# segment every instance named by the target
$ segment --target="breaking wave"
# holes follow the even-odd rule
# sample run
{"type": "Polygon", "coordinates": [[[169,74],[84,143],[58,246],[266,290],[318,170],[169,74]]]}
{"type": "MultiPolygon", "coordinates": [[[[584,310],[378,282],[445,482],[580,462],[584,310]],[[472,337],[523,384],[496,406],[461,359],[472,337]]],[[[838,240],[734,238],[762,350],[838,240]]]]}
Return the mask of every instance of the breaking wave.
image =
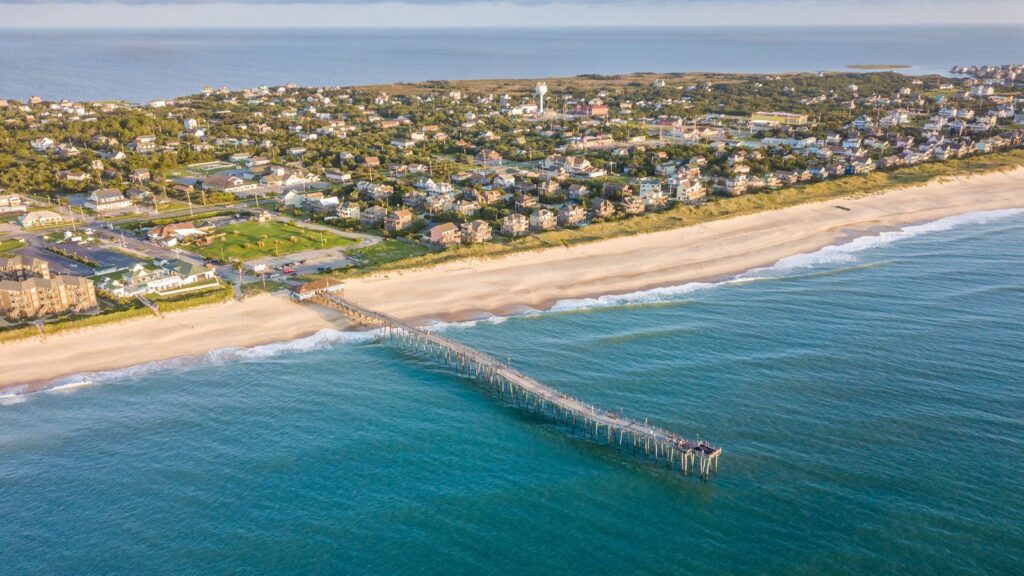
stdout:
{"type": "MultiPolygon", "coordinates": [[[[785,257],[771,266],[753,269],[720,282],[695,282],[628,293],[590,298],[560,300],[544,311],[525,307],[520,312],[506,316],[487,315],[473,320],[457,322],[434,321],[424,326],[427,331],[443,331],[451,329],[471,328],[481,324],[500,324],[513,317],[675,301],[688,294],[724,286],[779,279],[792,276],[794,272],[825,265],[857,263],[857,253],[923,235],[950,230],[964,225],[983,224],[1007,217],[1024,214],[1024,209],[1007,209],[963,214],[873,235],[859,236],[845,243],[827,246],[817,251],[785,257]]],[[[23,403],[30,395],[44,393],[65,393],[111,381],[197,365],[215,365],[236,361],[260,360],[288,353],[324,349],[335,345],[373,341],[381,335],[380,330],[353,332],[324,329],[308,337],[245,348],[221,348],[199,355],[161,360],[110,371],[77,374],[57,380],[46,388],[30,391],[24,386],[10,388],[0,393],[0,406],[23,403]]]]}
{"type": "Polygon", "coordinates": [[[881,232],[875,235],[859,236],[845,243],[827,246],[813,252],[798,254],[783,258],[771,266],[753,269],[720,282],[693,282],[675,286],[663,287],[617,295],[609,295],[592,298],[559,300],[547,311],[554,312],[567,312],[591,309],[673,301],[684,295],[717,287],[782,278],[800,270],[824,265],[857,263],[857,253],[923,235],[945,231],[969,224],[983,224],[1011,216],[1024,214],[1024,209],[1005,209],[961,214],[922,224],[908,226],[898,230],[881,232]]]}
{"type": "Polygon", "coordinates": [[[377,330],[356,332],[322,329],[314,334],[298,339],[249,347],[230,347],[212,350],[204,354],[179,357],[149,362],[114,370],[74,374],[54,381],[44,388],[29,390],[27,386],[15,386],[0,393],[0,406],[19,404],[36,394],[66,393],[112,381],[142,376],[159,372],[202,365],[219,365],[230,362],[266,359],[288,353],[309,351],[323,349],[340,344],[354,344],[372,341],[381,334],[377,330]]]}

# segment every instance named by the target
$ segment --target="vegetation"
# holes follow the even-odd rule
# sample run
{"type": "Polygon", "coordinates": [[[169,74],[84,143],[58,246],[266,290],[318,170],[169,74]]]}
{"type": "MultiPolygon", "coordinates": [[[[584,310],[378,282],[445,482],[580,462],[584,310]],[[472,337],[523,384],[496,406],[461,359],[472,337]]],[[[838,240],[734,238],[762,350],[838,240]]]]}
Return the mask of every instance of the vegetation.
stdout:
{"type": "MultiPolygon", "coordinates": [[[[47,322],[43,327],[47,336],[70,330],[90,327],[150,316],[154,313],[136,300],[127,300],[115,304],[113,309],[94,315],[75,315],[52,322],[47,322]]],[[[229,301],[233,295],[233,287],[223,286],[216,290],[190,294],[186,294],[168,298],[154,298],[162,312],[169,312],[229,301]]],[[[0,343],[38,336],[40,331],[33,325],[8,328],[0,331],[0,343]]]]}
{"type": "Polygon", "coordinates": [[[2,238],[0,241],[0,255],[20,248],[26,245],[18,239],[14,239],[2,238]]]}
{"type": "Polygon", "coordinates": [[[419,244],[388,239],[368,247],[350,250],[347,255],[354,260],[362,267],[369,269],[377,269],[384,265],[417,258],[429,252],[425,247],[419,244]]]}
{"type": "Polygon", "coordinates": [[[217,235],[209,245],[193,247],[195,252],[209,259],[225,262],[230,261],[245,261],[268,256],[279,256],[306,250],[343,246],[353,244],[354,240],[326,232],[301,228],[294,224],[275,222],[260,223],[252,222],[243,222],[218,228],[217,235]]]}
{"type": "MultiPolygon", "coordinates": [[[[655,232],[763,211],[811,202],[865,195],[889,189],[923,185],[940,178],[978,174],[1011,169],[1024,165],[1024,149],[977,156],[971,158],[929,163],[911,167],[815,183],[806,186],[720,199],[698,206],[677,206],[661,212],[645,214],[634,218],[595,223],[582,228],[557,230],[525,237],[504,244],[490,243],[462,246],[441,252],[412,254],[398,258],[367,259],[365,266],[336,273],[338,277],[351,277],[392,270],[424,267],[462,258],[492,258],[512,253],[556,246],[566,246],[624,236],[655,232]]],[[[378,250],[389,255],[399,254],[387,242],[353,252],[378,250]]]]}
{"type": "Polygon", "coordinates": [[[272,280],[260,280],[262,281],[253,282],[243,285],[242,290],[243,297],[246,298],[261,294],[272,293],[287,288],[287,284],[283,282],[272,280]]]}
{"type": "Polygon", "coordinates": [[[897,64],[848,64],[847,68],[858,70],[888,70],[907,69],[913,67],[909,65],[897,64]]]}

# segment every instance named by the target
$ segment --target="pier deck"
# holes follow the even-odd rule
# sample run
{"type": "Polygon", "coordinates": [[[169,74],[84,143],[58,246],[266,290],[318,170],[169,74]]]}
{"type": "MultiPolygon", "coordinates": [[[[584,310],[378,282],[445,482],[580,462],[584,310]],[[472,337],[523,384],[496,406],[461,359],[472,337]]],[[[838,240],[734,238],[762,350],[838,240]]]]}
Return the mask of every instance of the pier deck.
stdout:
{"type": "Polygon", "coordinates": [[[414,326],[394,317],[359,306],[331,293],[319,293],[312,300],[322,305],[339,311],[359,323],[381,329],[384,336],[394,342],[431,357],[478,381],[487,383],[506,401],[548,417],[597,442],[628,449],[687,474],[695,473],[705,480],[717,473],[718,459],[723,450],[704,441],[693,441],[661,428],[630,419],[567,395],[515,369],[491,356],[463,344],[414,326]]]}

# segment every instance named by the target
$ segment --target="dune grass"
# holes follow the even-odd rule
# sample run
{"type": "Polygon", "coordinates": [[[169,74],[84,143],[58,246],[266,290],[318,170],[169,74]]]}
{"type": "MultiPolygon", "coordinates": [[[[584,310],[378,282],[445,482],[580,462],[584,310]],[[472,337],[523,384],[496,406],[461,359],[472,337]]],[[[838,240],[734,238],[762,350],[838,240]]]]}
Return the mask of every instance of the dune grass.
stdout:
{"type": "Polygon", "coordinates": [[[393,270],[434,266],[441,263],[466,258],[492,258],[512,253],[558,246],[567,246],[619,237],[656,232],[764,211],[788,207],[805,203],[872,194],[892,189],[924,185],[938,179],[1010,170],[1024,165],[1024,149],[940,162],[933,162],[873,174],[845,177],[794,187],[727,198],[716,198],[700,206],[677,205],[661,212],[644,214],[636,217],[596,223],[577,229],[561,229],[509,241],[459,246],[444,251],[376,262],[367,262],[366,266],[339,272],[337,276],[352,277],[393,270]]]}

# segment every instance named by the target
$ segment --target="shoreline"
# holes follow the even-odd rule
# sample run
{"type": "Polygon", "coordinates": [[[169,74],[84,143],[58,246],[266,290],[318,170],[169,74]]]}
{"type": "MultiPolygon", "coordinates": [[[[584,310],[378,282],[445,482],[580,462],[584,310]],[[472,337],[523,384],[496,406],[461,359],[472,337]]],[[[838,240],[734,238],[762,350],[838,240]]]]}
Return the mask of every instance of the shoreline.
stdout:
{"type": "MultiPolygon", "coordinates": [[[[518,253],[487,260],[461,260],[421,269],[394,271],[346,281],[346,298],[417,323],[429,321],[452,322],[515,314],[526,309],[548,310],[558,302],[620,296],[698,282],[719,282],[751,270],[771,266],[788,257],[922,223],[962,214],[1024,207],[1024,167],[1009,171],[962,177],[856,197],[810,203],[642,235],[619,237],[597,242],[518,253]]],[[[324,329],[347,330],[355,328],[338,313],[314,305],[297,305],[280,296],[262,295],[242,301],[201,307],[170,314],[60,333],[43,340],[35,338],[0,344],[0,393],[11,395],[43,390],[72,375],[110,371],[183,357],[195,357],[224,348],[249,348],[308,337],[324,329]]]]}

